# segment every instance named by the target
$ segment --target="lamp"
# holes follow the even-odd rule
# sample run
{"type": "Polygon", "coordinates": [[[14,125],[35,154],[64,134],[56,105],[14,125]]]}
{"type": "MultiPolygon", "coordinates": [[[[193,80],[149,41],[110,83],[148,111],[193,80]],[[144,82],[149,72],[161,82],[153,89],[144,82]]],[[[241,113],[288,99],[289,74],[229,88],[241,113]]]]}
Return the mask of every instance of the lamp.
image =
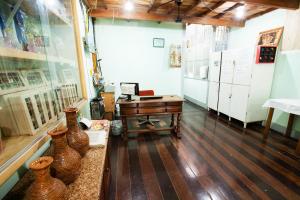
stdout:
{"type": "Polygon", "coordinates": [[[127,11],[132,11],[134,9],[134,5],[132,1],[128,0],[127,0],[124,5],[124,9],[127,11]]]}

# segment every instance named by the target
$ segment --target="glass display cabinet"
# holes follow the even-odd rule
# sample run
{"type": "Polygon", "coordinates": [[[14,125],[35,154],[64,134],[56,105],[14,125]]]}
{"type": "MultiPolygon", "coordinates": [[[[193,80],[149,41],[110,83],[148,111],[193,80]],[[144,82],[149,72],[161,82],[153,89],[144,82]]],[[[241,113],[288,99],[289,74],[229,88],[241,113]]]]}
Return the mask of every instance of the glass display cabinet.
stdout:
{"type": "Polygon", "coordinates": [[[67,0],[8,0],[4,1],[0,1],[0,107],[0,172],[13,161],[14,163],[14,158],[31,145],[46,136],[46,130],[56,125],[63,116],[63,109],[69,106],[77,104],[82,99],[81,84],[79,73],[79,68],[77,63],[76,46],[73,25],[71,1],[67,0]]]}

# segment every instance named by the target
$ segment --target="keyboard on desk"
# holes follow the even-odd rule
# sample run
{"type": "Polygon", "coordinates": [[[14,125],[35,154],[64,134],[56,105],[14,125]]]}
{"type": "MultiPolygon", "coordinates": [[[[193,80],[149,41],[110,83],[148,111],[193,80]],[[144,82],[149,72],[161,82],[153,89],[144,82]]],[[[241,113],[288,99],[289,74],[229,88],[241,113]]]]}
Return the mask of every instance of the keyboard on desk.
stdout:
{"type": "Polygon", "coordinates": [[[141,96],[140,98],[141,102],[143,100],[148,100],[157,99],[161,99],[164,97],[162,96],[141,96]]]}

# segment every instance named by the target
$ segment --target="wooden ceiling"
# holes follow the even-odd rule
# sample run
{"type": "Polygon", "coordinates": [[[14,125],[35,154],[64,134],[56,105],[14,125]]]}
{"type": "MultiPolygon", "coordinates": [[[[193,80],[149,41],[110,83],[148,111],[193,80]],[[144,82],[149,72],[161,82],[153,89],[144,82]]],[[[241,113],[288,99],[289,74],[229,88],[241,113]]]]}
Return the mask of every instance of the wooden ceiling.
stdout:
{"type": "MultiPolygon", "coordinates": [[[[250,19],[261,15],[279,8],[290,9],[298,9],[300,0],[242,0],[244,1],[236,0],[181,0],[182,2],[180,8],[180,17],[183,23],[205,24],[230,26],[243,27],[246,21],[250,19]],[[238,19],[235,17],[237,10],[240,6],[245,6],[245,15],[242,19],[238,19]]],[[[124,4],[127,0],[84,0],[90,9],[89,13],[91,17],[104,18],[110,18],[134,20],[167,21],[175,21],[178,15],[177,5],[174,1],[167,3],[165,3],[171,0],[128,0],[134,2],[135,9],[132,12],[124,11],[124,4]]]]}

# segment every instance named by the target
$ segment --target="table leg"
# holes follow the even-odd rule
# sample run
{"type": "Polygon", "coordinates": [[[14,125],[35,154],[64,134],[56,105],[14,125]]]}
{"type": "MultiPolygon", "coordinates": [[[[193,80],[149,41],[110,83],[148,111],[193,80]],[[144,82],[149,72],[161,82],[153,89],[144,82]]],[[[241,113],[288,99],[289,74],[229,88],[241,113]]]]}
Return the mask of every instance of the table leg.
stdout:
{"type": "Polygon", "coordinates": [[[123,140],[127,141],[128,137],[128,133],[127,118],[126,117],[122,117],[123,132],[123,140]]]}
{"type": "Polygon", "coordinates": [[[174,125],[174,114],[172,114],[171,119],[170,127],[173,127],[174,125]]]}
{"type": "Polygon", "coordinates": [[[270,128],[273,115],[274,111],[274,108],[270,108],[269,110],[268,117],[266,122],[264,131],[263,132],[263,140],[265,141],[267,138],[268,137],[270,128]]]}
{"type": "Polygon", "coordinates": [[[289,116],[288,124],[286,130],[285,135],[286,137],[290,137],[292,129],[295,116],[295,115],[290,113],[289,116]]]}
{"type": "Polygon", "coordinates": [[[297,144],[296,151],[297,154],[300,154],[300,139],[299,139],[297,144]]]}
{"type": "Polygon", "coordinates": [[[178,113],[177,117],[176,132],[177,138],[181,138],[180,124],[181,118],[181,113],[178,113]]]}

